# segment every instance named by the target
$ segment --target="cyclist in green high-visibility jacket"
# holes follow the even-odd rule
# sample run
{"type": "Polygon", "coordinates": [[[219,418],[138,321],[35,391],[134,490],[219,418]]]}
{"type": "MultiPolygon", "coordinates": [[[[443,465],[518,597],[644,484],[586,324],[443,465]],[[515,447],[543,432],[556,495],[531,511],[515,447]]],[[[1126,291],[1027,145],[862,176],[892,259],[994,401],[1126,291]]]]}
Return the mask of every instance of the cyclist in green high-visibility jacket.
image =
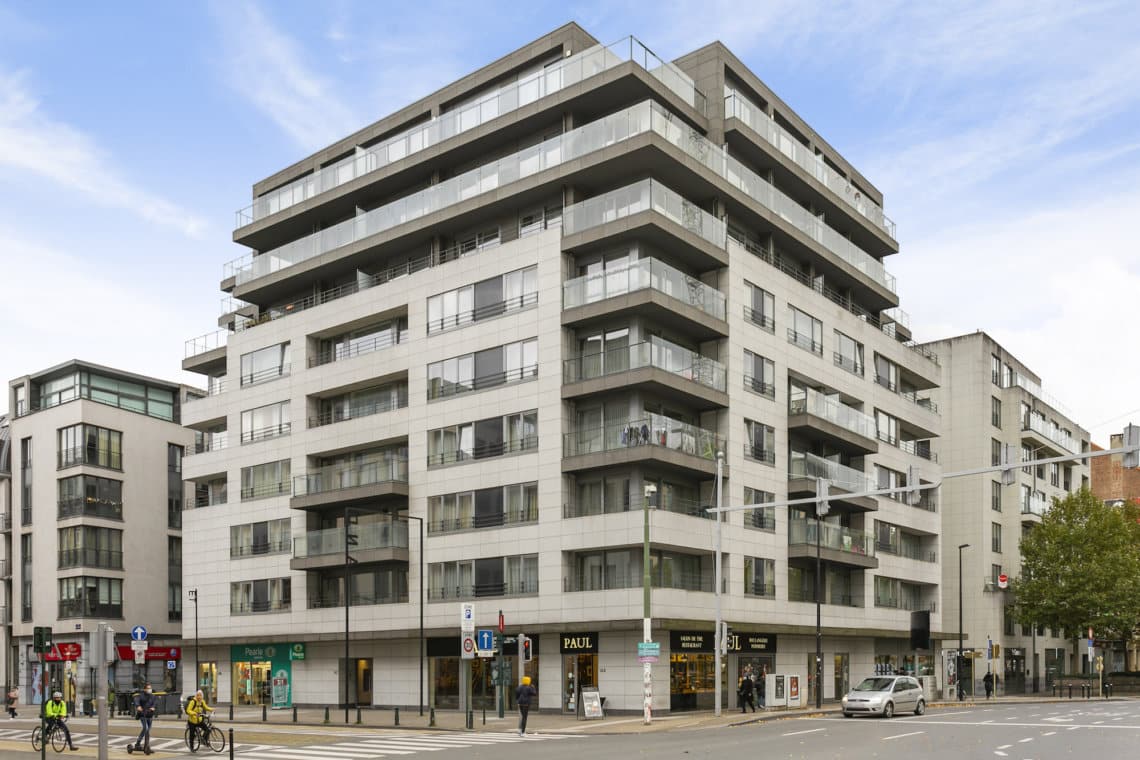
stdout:
{"type": "Polygon", "coordinates": [[[70,750],[77,752],[78,748],[73,744],[66,722],[67,716],[67,705],[62,699],[62,693],[56,690],[44,707],[45,716],[47,720],[47,732],[45,736],[50,735],[51,729],[62,730],[70,750]]]}

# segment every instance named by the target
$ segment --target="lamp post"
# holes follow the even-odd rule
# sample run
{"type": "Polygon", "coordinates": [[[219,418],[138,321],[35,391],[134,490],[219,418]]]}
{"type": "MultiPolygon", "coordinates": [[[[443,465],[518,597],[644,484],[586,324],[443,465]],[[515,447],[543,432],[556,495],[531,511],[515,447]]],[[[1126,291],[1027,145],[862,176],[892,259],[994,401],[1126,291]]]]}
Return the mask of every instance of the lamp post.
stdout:
{"type": "Polygon", "coordinates": [[[193,601],[195,610],[194,621],[195,655],[194,682],[194,691],[201,687],[199,685],[200,676],[199,671],[200,667],[199,660],[198,612],[198,593],[196,588],[188,590],[188,595],[191,601],[193,601]]]}
{"type": "Polygon", "coordinates": [[[722,506],[722,476],[724,457],[723,451],[717,451],[715,494],[717,511],[715,517],[717,523],[715,553],[715,605],[716,627],[714,634],[714,666],[715,714],[718,718],[721,713],[722,691],[722,676],[721,672],[722,658],[727,655],[722,609],[723,562],[722,557],[722,529],[723,523],[722,514],[719,510],[722,506]]]}
{"type": "MultiPolygon", "coordinates": [[[[649,499],[644,497],[643,502],[643,642],[651,642],[651,589],[649,499]]],[[[643,664],[643,721],[645,725],[650,725],[652,718],[652,667],[648,657],[643,664]]]]}
{"type": "Polygon", "coordinates": [[[821,573],[821,544],[822,520],[829,511],[829,482],[823,478],[817,478],[816,526],[816,558],[815,581],[816,627],[816,651],[814,680],[815,692],[815,709],[820,709],[822,705],[822,648],[821,603],[822,582],[821,573]]]}
{"type": "Polygon", "coordinates": [[[345,626],[344,631],[344,721],[347,726],[349,722],[349,697],[351,672],[349,651],[350,637],[351,576],[350,571],[350,565],[356,561],[350,556],[350,546],[357,545],[357,536],[350,531],[350,521],[351,513],[359,511],[345,506],[343,517],[344,543],[344,573],[343,582],[345,626]]]}
{"type": "Polygon", "coordinates": [[[424,521],[422,517],[417,517],[409,514],[404,516],[409,520],[416,520],[419,524],[419,592],[420,596],[419,604],[419,714],[422,718],[424,711],[424,659],[425,655],[424,642],[424,589],[425,585],[424,562],[425,547],[424,542],[424,521]]]}
{"type": "Polygon", "coordinates": [[[958,695],[959,701],[963,701],[964,693],[962,684],[963,670],[963,646],[964,642],[963,623],[963,596],[962,573],[962,551],[970,546],[969,543],[958,545],[959,561],[959,571],[958,575],[959,589],[959,645],[957,655],[956,671],[958,682],[958,695]]]}

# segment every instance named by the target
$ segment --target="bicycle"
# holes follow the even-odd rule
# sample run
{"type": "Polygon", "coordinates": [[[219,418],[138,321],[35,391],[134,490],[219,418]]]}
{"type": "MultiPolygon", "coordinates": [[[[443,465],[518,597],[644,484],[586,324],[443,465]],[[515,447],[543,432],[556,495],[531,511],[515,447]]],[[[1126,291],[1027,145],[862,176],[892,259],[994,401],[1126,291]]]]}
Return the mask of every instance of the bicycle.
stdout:
{"type": "Polygon", "coordinates": [[[203,744],[217,753],[223,752],[226,744],[225,736],[221,729],[213,725],[209,715],[204,715],[200,724],[187,726],[184,737],[186,743],[191,753],[196,753],[199,747],[203,744]]]}
{"type": "MultiPolygon", "coordinates": [[[[47,741],[51,743],[52,748],[59,754],[68,746],[66,737],[63,731],[59,730],[57,723],[53,722],[48,725],[48,732],[47,741]]],[[[36,726],[32,731],[31,741],[34,751],[39,752],[43,743],[42,730],[42,726],[36,726]]]]}

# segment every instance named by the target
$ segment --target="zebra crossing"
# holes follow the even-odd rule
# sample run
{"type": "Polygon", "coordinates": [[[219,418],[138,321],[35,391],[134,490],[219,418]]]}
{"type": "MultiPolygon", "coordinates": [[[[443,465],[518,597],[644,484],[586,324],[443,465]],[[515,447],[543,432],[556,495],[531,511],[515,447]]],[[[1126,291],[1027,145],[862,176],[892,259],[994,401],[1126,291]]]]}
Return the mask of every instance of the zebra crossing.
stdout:
{"type": "MultiPolygon", "coordinates": [[[[521,736],[514,732],[484,732],[468,734],[457,734],[438,732],[392,732],[385,731],[367,735],[357,734],[352,737],[316,744],[293,746],[234,742],[234,754],[246,760],[371,760],[452,749],[464,749],[490,745],[530,743],[541,741],[581,738],[557,734],[529,734],[521,736]]],[[[153,736],[150,744],[153,751],[189,755],[184,739],[153,736]]],[[[0,741],[21,741],[30,743],[31,731],[27,728],[0,729],[0,741]]],[[[77,747],[97,747],[98,737],[95,733],[83,733],[72,730],[72,740],[77,747]]],[[[108,748],[125,751],[128,744],[134,744],[134,736],[110,735],[108,739],[108,748]]],[[[207,752],[205,758],[214,754],[207,752]]]]}
{"type": "Polygon", "coordinates": [[[235,754],[246,760],[369,760],[451,749],[465,749],[487,745],[529,743],[541,741],[574,738],[555,734],[529,734],[522,736],[512,732],[465,734],[397,732],[392,733],[386,731],[368,737],[308,746],[280,746],[243,749],[239,744],[235,749],[235,754]]]}

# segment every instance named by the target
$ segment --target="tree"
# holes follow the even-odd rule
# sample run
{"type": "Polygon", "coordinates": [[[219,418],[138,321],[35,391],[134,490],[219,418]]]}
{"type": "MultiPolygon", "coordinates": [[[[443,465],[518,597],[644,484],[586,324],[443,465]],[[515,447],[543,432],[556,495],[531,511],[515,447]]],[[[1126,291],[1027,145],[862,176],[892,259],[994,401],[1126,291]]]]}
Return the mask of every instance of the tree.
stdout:
{"type": "Polygon", "coordinates": [[[1140,507],[1130,501],[1120,506],[1107,506],[1086,488],[1054,501],[1039,524],[1023,535],[1020,545],[1022,573],[1010,583],[1015,600],[1014,614],[1023,625],[1047,625],[1055,629],[1062,629],[1077,639],[1091,626],[1099,639],[1128,639],[1140,624],[1140,507]]]}

